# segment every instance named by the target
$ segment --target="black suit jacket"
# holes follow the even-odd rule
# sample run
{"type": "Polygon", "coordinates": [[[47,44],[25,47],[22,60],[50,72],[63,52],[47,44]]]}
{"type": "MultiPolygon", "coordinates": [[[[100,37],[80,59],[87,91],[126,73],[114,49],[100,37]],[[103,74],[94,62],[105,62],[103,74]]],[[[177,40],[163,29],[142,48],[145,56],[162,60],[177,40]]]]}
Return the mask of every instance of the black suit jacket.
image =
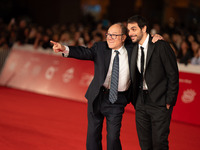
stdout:
{"type": "MultiPolygon", "coordinates": [[[[178,70],[176,57],[173,50],[172,49],[168,43],[163,40],[160,40],[155,43],[152,43],[152,39],[153,38],[149,37],[148,48],[147,52],[146,67],[144,78],[147,84],[148,89],[151,100],[155,105],[162,106],[166,106],[166,104],[171,104],[169,105],[174,106],[176,102],[179,86],[179,74],[178,70]]],[[[134,98],[133,103],[134,105],[138,97],[139,91],[139,72],[137,66],[137,62],[138,44],[136,44],[133,49],[131,61],[131,77],[133,84],[133,96],[134,98]]]]}
{"type": "MultiPolygon", "coordinates": [[[[69,50],[69,55],[68,57],[84,60],[90,60],[94,62],[94,77],[92,81],[89,86],[85,96],[87,98],[88,102],[88,109],[92,111],[93,111],[93,103],[96,97],[98,96],[100,89],[102,86],[105,80],[109,67],[112,51],[109,47],[108,48],[107,42],[98,42],[94,44],[92,48],[87,48],[79,46],[78,47],[70,46],[69,45],[70,52],[69,50]]],[[[133,48],[133,44],[129,43],[128,43],[124,45],[128,53],[128,60],[129,64],[130,64],[130,60],[131,54],[133,48]]],[[[132,100],[128,99],[128,102],[132,100]]],[[[130,70],[130,65],[129,66],[129,72],[130,70]]],[[[127,96],[130,97],[132,96],[127,96]]]]}

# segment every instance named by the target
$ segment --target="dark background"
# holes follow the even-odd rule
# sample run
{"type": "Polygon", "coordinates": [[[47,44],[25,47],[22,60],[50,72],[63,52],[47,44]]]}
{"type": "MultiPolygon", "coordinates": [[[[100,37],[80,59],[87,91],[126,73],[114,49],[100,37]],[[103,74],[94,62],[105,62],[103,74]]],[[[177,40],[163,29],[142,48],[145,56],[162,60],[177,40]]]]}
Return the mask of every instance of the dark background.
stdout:
{"type": "Polygon", "coordinates": [[[50,0],[46,1],[40,0],[0,0],[0,16],[4,21],[9,22],[11,18],[16,18],[16,20],[20,18],[25,17],[29,18],[31,22],[37,23],[44,26],[48,26],[57,23],[77,22],[82,21],[88,21],[93,16],[94,20],[98,21],[104,19],[108,19],[113,23],[119,21],[126,21],[128,17],[137,14],[143,15],[151,22],[158,23],[161,25],[166,24],[171,17],[173,17],[179,25],[185,26],[187,27],[199,24],[200,20],[200,4],[199,0],[123,0],[119,1],[113,0],[50,0]],[[87,5],[93,9],[94,6],[100,6],[101,10],[94,13],[83,8],[87,5]]]}

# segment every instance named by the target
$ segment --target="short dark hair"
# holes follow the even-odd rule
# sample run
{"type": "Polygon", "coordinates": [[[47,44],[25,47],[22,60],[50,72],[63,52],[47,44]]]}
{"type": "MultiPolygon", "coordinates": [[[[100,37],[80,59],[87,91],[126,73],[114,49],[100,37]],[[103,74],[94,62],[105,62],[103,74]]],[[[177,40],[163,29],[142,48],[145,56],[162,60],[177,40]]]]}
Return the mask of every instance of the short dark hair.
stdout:
{"type": "Polygon", "coordinates": [[[147,19],[139,15],[135,15],[131,17],[130,17],[127,22],[127,24],[130,23],[137,23],[141,30],[145,25],[147,28],[147,33],[149,29],[148,25],[148,21],[146,20],[147,19]]]}

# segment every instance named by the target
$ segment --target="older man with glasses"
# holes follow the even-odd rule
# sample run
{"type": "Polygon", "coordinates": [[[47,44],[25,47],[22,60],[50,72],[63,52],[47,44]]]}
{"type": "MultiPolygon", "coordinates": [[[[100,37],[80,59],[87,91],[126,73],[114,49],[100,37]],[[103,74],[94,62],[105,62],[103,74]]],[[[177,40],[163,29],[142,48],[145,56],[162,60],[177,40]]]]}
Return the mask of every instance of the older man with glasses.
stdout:
{"type": "Polygon", "coordinates": [[[111,26],[108,30],[106,37],[106,41],[102,42],[98,42],[94,44],[91,48],[69,46],[65,46],[51,40],[53,47],[54,52],[61,52],[64,57],[74,58],[84,60],[90,60],[94,62],[95,71],[93,79],[89,87],[85,96],[88,101],[88,119],[87,142],[87,150],[102,150],[102,130],[104,118],[106,119],[107,131],[107,150],[122,150],[120,139],[120,130],[121,126],[122,116],[124,112],[124,107],[132,100],[127,97],[131,97],[129,91],[131,83],[130,78],[130,68],[129,66],[131,53],[134,45],[130,42],[130,44],[124,44],[126,39],[126,27],[121,23],[116,23],[111,26]]]}

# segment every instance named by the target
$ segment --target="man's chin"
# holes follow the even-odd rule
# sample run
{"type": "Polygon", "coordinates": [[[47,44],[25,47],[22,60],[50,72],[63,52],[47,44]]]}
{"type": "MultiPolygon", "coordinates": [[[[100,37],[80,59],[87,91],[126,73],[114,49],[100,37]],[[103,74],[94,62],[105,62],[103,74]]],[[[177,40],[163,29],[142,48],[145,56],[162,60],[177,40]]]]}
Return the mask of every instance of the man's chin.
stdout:
{"type": "Polygon", "coordinates": [[[137,43],[137,40],[136,39],[132,39],[132,43],[137,43]]]}
{"type": "Polygon", "coordinates": [[[131,39],[133,43],[136,43],[138,41],[136,37],[132,37],[131,39]]]}
{"type": "Polygon", "coordinates": [[[113,44],[108,44],[108,47],[112,49],[114,47],[113,44]]]}

